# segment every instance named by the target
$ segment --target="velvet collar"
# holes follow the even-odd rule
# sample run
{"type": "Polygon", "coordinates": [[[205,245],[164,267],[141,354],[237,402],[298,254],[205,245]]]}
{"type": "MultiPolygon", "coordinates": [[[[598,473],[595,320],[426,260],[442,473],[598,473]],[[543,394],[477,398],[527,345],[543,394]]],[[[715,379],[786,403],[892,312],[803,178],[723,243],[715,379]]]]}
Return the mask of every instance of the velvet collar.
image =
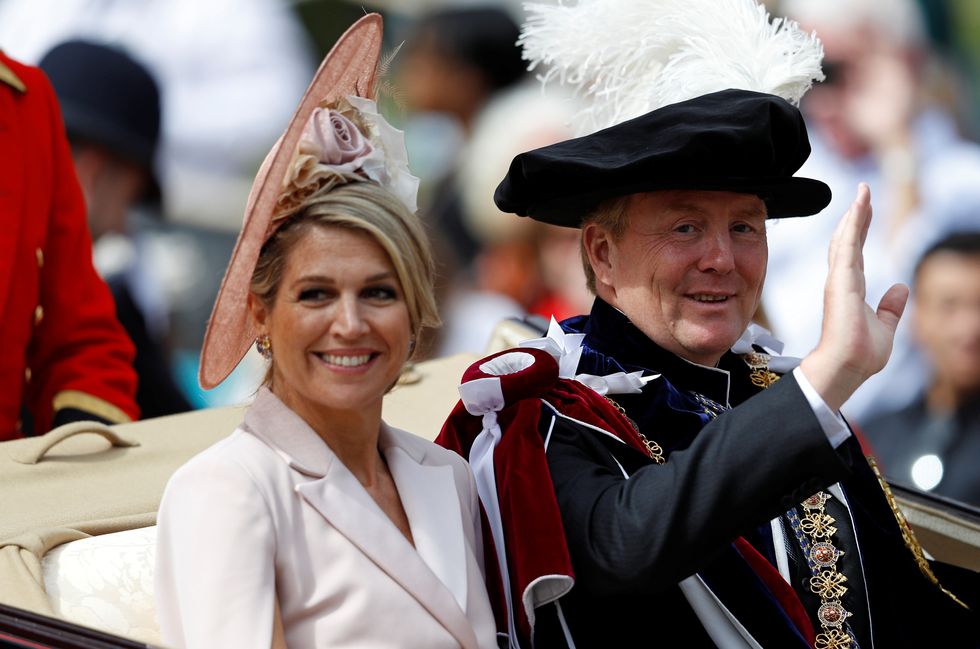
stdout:
{"type": "Polygon", "coordinates": [[[662,348],[652,341],[631,322],[626,315],[601,299],[596,298],[589,316],[579,316],[563,321],[562,326],[567,333],[586,333],[579,371],[602,375],[617,371],[643,370],[647,373],[660,373],[678,390],[699,393],[723,405],[736,405],[758,390],[745,388],[750,370],[740,356],[730,351],[725,353],[717,367],[709,367],[690,362],[662,348]]]}

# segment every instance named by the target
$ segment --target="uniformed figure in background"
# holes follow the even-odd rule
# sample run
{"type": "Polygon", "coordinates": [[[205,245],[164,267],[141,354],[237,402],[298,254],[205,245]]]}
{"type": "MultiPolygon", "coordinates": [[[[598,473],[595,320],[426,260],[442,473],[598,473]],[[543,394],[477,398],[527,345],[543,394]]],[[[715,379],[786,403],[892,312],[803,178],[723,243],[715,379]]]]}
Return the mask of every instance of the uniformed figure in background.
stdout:
{"type": "Polygon", "coordinates": [[[39,70],[19,63],[0,53],[0,230],[0,336],[5,350],[0,356],[0,440],[16,438],[27,432],[42,433],[57,425],[75,420],[88,419],[114,423],[138,418],[139,411],[134,399],[137,380],[132,365],[134,347],[115,317],[110,291],[93,269],[91,241],[86,222],[84,200],[75,175],[58,105],[49,82],[39,70]]]}
{"type": "Polygon", "coordinates": [[[94,41],[72,40],[55,45],[38,63],[52,83],[63,114],[74,166],[85,198],[90,232],[95,246],[95,267],[108,284],[115,302],[117,317],[136,347],[134,365],[139,379],[136,399],[144,419],[191,410],[191,406],[173,378],[168,341],[169,317],[164,288],[148,264],[145,237],[140,237],[137,216],[162,218],[160,188],[154,166],[163,114],[159,86],[148,68],[119,47],[94,41]]]}

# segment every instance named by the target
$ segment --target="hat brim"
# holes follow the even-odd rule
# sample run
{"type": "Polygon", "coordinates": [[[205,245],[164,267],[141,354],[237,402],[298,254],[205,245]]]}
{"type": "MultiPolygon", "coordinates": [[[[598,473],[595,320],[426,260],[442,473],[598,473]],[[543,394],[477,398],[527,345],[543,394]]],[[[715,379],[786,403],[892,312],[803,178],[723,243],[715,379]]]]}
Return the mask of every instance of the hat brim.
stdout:
{"type": "Polygon", "coordinates": [[[305,126],[315,108],[322,103],[353,95],[373,99],[376,72],[380,55],[383,29],[381,15],[368,14],[357,21],[341,36],[322,62],[283,134],[269,152],[256,176],[247,201],[242,227],[214,305],[202,346],[199,371],[199,382],[203,388],[210,389],[222,382],[240,362],[254,341],[256,331],[247,308],[251,278],[268,230],[276,203],[281,192],[282,180],[288,170],[305,126]]]}
{"type": "Polygon", "coordinates": [[[522,216],[528,216],[538,221],[565,227],[580,228],[583,220],[604,200],[636,193],[667,190],[690,190],[734,192],[759,196],[766,205],[768,218],[786,218],[808,216],[818,213],[828,205],[831,199],[831,191],[825,183],[812,179],[800,177],[784,178],[759,178],[743,179],[731,178],[718,180],[700,179],[662,181],[658,179],[616,187],[605,187],[598,191],[577,193],[572,191],[562,195],[550,197],[528,205],[522,216]]]}

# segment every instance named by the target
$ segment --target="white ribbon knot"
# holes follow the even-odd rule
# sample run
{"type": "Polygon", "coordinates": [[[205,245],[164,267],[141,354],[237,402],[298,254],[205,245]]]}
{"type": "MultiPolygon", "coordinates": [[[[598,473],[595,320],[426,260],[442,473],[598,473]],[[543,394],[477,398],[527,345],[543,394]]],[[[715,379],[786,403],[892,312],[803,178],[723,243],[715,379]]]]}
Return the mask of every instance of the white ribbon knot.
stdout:
{"type": "Polygon", "coordinates": [[[573,379],[585,385],[601,395],[639,393],[645,384],[659,377],[659,374],[643,377],[642,370],[628,373],[618,372],[604,376],[600,376],[583,373],[576,373],[582,352],[582,343],[586,334],[566,334],[552,316],[546,337],[520,342],[519,347],[539,349],[548,353],[558,362],[560,378],[573,379]]]}
{"type": "Polygon", "coordinates": [[[770,370],[779,374],[786,374],[796,368],[801,362],[800,358],[780,355],[784,347],[783,343],[777,339],[766,328],[751,322],[745,331],[731,348],[734,353],[742,355],[756,352],[752,345],[759,345],[768,352],[770,357],[768,365],[770,370]]]}

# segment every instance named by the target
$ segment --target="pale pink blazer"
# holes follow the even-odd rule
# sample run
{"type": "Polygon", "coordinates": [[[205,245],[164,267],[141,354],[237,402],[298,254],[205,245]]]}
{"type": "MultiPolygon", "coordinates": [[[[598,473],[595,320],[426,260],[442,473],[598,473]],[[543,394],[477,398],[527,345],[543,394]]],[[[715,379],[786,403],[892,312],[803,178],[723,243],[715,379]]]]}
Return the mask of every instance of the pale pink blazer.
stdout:
{"type": "Polygon", "coordinates": [[[415,541],[414,549],[353,476],[307,424],[266,389],[261,389],[238,430],[180,467],[167,485],[159,511],[155,596],[163,643],[170,647],[198,649],[270,649],[275,600],[277,596],[289,649],[332,647],[423,649],[455,648],[495,649],[495,626],[484,584],[478,498],[470,471],[461,457],[412,434],[382,425],[380,445],[398,489],[415,541]]]}

